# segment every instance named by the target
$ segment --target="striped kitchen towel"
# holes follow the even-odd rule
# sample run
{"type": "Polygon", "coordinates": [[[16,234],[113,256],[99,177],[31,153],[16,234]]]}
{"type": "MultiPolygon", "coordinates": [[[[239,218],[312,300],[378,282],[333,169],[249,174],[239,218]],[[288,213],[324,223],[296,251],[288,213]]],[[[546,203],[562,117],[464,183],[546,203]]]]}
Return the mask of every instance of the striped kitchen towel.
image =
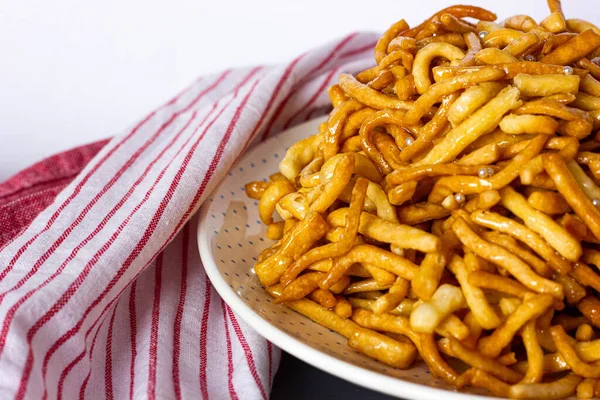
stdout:
{"type": "Polygon", "coordinates": [[[336,82],[339,73],[354,73],[369,66],[377,34],[356,34],[304,54],[284,65],[229,70],[202,78],[150,114],[132,128],[108,141],[95,143],[49,158],[14,176],[0,186],[0,398],[178,398],[239,398],[244,399],[267,398],[279,359],[279,351],[240,320],[217,295],[204,272],[196,246],[194,214],[242,152],[254,142],[264,140],[283,129],[328,111],[327,87],[336,82]]]}

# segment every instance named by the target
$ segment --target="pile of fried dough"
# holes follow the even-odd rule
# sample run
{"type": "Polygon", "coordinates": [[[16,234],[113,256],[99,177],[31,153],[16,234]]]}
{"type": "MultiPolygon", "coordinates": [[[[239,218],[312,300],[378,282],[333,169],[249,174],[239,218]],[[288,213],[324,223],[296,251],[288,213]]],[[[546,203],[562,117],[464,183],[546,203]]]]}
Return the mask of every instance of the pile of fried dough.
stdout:
{"type": "Polygon", "coordinates": [[[402,19],[385,32],[375,47],[376,66],[354,76],[344,75],[328,90],[334,108],[318,133],[293,145],[270,180],[246,184],[247,196],[259,200],[259,216],[268,227],[267,236],[277,242],[262,252],[254,270],[267,291],[282,303],[346,337],[350,347],[394,368],[408,368],[421,358],[433,374],[455,387],[473,386],[487,389],[497,396],[516,398],[589,398],[600,395],[600,339],[595,339],[600,327],[600,187],[600,28],[580,19],[565,19],[559,0],[548,0],[551,14],[539,23],[522,14],[497,23],[495,14],[475,6],[454,6],[440,11],[413,29],[402,19]]]}

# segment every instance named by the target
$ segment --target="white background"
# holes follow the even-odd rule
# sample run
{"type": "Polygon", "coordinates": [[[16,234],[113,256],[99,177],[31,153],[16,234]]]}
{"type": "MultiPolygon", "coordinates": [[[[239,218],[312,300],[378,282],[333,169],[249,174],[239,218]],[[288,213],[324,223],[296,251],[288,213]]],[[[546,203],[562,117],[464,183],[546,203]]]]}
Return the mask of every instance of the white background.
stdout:
{"type": "MultiPolygon", "coordinates": [[[[234,66],[281,62],[322,43],[356,30],[382,31],[398,19],[406,18],[412,26],[444,6],[465,1],[453,0],[334,0],[272,1],[264,0],[230,1],[176,0],[167,1],[147,0],[0,0],[0,180],[45,157],[65,149],[117,134],[202,74],[234,66]]],[[[500,18],[525,13],[539,19],[548,14],[545,0],[472,0],[469,2],[495,11],[500,18]]],[[[596,0],[565,0],[565,14],[600,23],[600,8],[596,0]]]]}

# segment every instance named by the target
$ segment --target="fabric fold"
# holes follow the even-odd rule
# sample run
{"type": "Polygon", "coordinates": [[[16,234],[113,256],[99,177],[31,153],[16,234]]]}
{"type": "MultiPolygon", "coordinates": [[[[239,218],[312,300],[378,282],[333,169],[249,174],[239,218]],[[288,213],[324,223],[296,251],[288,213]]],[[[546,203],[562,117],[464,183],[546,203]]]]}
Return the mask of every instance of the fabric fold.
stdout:
{"type": "Polygon", "coordinates": [[[0,398],[71,398],[106,394],[106,398],[268,398],[280,351],[254,332],[218,297],[203,269],[197,250],[195,212],[246,148],[287,128],[328,111],[327,89],[341,73],[355,73],[370,66],[377,34],[355,33],[306,53],[283,65],[234,69],[201,78],[125,132],[110,140],[73,150],[67,162],[50,159],[0,185],[0,238],[4,241],[0,261],[0,398]]]}

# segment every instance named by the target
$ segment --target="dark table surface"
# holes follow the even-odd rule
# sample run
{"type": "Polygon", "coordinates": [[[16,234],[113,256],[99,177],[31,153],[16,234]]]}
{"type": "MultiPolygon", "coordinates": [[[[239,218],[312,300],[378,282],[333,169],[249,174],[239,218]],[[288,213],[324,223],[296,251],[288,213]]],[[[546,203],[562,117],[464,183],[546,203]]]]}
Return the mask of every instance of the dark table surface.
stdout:
{"type": "Polygon", "coordinates": [[[271,400],[330,399],[357,400],[389,400],[394,398],[389,396],[363,388],[329,374],[311,366],[287,353],[283,352],[280,367],[275,377],[271,396],[271,400]]]}

